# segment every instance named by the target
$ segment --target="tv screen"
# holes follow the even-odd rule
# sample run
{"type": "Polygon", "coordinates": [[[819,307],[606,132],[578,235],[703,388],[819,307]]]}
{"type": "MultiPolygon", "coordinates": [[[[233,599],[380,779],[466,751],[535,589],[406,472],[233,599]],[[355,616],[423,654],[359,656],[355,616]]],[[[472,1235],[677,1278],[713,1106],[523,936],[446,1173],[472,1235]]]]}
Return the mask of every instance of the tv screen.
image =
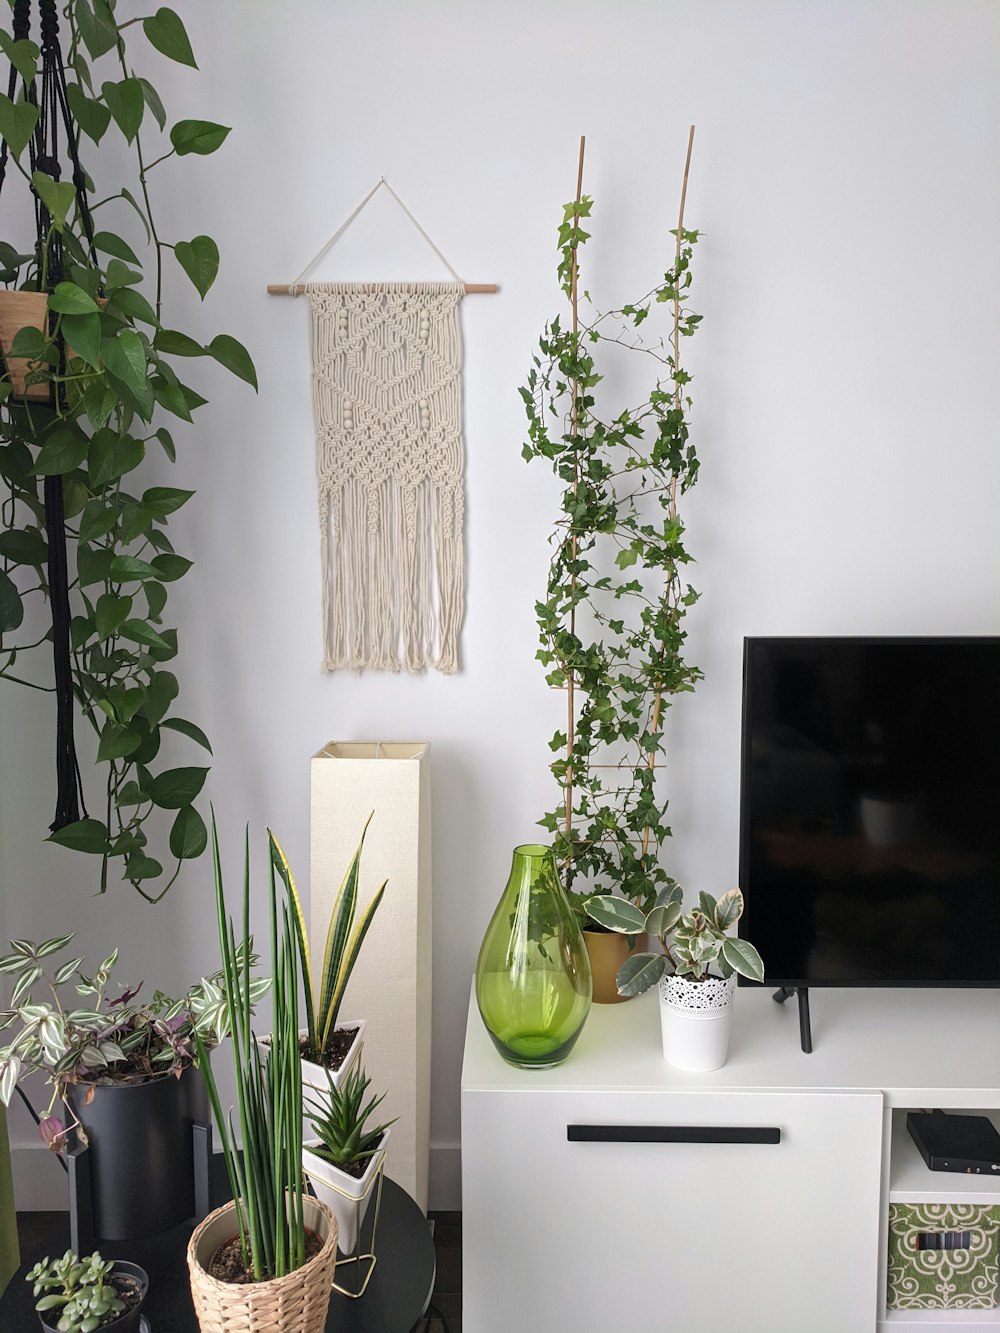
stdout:
{"type": "Polygon", "coordinates": [[[745,640],[740,881],[747,905],[739,932],[754,943],[764,959],[767,982],[785,986],[870,985],[1000,986],[1000,638],[771,638],[745,640]]]}

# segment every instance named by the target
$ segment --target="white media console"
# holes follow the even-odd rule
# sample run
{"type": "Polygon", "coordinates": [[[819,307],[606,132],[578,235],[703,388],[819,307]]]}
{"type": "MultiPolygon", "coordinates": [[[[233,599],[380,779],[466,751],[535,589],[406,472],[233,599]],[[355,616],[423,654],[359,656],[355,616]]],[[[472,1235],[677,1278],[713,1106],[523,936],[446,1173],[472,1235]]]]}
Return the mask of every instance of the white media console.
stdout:
{"type": "Polygon", "coordinates": [[[812,990],[813,1053],[802,1053],[795,1003],[775,1004],[768,989],[739,990],[728,1064],[713,1074],[685,1074],[662,1061],[655,994],[620,1005],[593,1007],[579,1042],[564,1064],[551,1071],[520,1072],[500,1060],[471,1001],[462,1078],[463,1317],[466,1333],[600,1333],[627,1328],[725,1333],[1000,1333],[1000,1311],[886,1311],[885,1270],[889,1202],[1000,1202],[1000,1179],[928,1171],[904,1128],[905,1110],[931,1108],[993,1112],[1000,1108],[1000,994],[992,990],[814,989],[812,990]]]}

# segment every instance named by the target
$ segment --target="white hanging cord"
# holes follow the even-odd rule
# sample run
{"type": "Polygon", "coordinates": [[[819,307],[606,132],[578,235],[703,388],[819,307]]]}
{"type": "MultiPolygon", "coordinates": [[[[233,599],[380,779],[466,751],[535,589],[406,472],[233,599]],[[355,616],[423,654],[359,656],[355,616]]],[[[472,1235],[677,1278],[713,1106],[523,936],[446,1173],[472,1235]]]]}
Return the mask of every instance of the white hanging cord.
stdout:
{"type": "Polygon", "coordinates": [[[300,295],[299,287],[306,274],[317,264],[351,224],[380,188],[384,186],[456,281],[461,284],[462,280],[383,175],[376,184],[354,209],[344,222],[326,242],[289,286],[289,294],[300,295]]]}

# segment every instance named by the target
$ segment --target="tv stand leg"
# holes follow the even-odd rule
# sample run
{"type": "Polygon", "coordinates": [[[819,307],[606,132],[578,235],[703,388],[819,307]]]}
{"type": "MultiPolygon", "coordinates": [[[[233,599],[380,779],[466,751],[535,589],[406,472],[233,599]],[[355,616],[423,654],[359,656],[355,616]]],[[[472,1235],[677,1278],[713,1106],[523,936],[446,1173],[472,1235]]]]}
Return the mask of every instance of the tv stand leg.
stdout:
{"type": "Polygon", "coordinates": [[[783,1003],[796,994],[798,1002],[801,1050],[805,1053],[812,1053],[811,1021],[809,1003],[808,987],[783,987],[774,992],[772,998],[778,1003],[783,1003]]]}

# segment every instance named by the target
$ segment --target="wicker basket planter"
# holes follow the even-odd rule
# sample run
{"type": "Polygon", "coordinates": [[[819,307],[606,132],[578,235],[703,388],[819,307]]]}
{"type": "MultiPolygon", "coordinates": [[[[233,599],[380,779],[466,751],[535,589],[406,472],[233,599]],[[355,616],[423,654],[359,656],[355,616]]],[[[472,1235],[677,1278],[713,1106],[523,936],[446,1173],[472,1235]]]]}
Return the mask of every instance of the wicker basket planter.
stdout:
{"type": "Polygon", "coordinates": [[[209,1275],[206,1268],[217,1248],[238,1232],[233,1202],[211,1213],[195,1230],[188,1245],[187,1258],[194,1306],[201,1333],[322,1333],[326,1319],[337,1252],[337,1222],[325,1205],[307,1195],[303,1200],[306,1227],[320,1235],[324,1242],[322,1250],[302,1267],[284,1277],[254,1284],[223,1283],[209,1275]]]}

